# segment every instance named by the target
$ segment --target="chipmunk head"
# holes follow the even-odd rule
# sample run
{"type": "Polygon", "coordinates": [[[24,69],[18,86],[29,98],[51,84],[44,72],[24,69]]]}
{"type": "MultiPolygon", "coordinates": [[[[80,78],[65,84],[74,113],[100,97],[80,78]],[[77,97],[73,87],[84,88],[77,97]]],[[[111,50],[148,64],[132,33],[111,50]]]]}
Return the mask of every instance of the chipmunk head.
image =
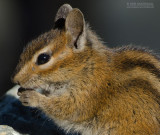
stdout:
{"type": "Polygon", "coordinates": [[[59,9],[55,18],[54,28],[50,31],[40,36],[27,45],[20,57],[20,60],[17,66],[13,80],[14,83],[18,83],[21,87],[34,89],[38,88],[47,89],[52,84],[60,82],[66,82],[73,78],[77,73],[83,66],[83,61],[81,57],[85,57],[82,52],[85,50],[87,42],[86,41],[86,36],[85,23],[84,18],[82,12],[78,9],[73,9],[69,4],[63,4],[59,9]]]}

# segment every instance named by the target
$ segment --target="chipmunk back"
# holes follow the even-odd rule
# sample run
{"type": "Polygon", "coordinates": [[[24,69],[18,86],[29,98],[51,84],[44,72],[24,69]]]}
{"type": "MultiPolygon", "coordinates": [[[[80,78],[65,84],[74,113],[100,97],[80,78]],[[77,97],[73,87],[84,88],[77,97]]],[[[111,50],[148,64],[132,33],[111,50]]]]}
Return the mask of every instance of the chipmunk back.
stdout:
{"type": "Polygon", "coordinates": [[[159,57],[144,49],[130,46],[111,49],[105,46],[98,37],[88,26],[85,22],[82,12],[78,9],[74,8],[67,4],[63,4],[59,9],[55,18],[55,24],[52,30],[40,36],[27,45],[20,57],[20,60],[17,66],[13,80],[14,82],[19,84],[22,88],[19,90],[18,94],[23,105],[33,107],[37,107],[43,111],[61,127],[67,132],[78,132],[84,135],[160,135],[160,64],[159,57]],[[37,89],[43,90],[42,94],[35,91],[37,89]]]}

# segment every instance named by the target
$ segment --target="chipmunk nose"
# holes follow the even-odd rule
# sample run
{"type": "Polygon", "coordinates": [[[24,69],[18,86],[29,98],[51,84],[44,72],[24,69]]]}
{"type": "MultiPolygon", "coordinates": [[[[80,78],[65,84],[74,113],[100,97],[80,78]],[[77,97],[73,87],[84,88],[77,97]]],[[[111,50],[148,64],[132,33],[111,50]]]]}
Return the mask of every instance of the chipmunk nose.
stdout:
{"type": "Polygon", "coordinates": [[[15,72],[11,75],[11,79],[12,83],[16,83],[14,77],[15,79],[15,72]]]}
{"type": "Polygon", "coordinates": [[[19,85],[21,84],[17,81],[16,84],[19,85]]]}
{"type": "Polygon", "coordinates": [[[11,78],[12,83],[14,83],[18,85],[20,85],[20,82],[17,80],[15,75],[12,75],[11,78]]]}
{"type": "Polygon", "coordinates": [[[14,79],[15,78],[11,78],[12,83],[14,83],[18,85],[20,85],[20,82],[19,81],[14,79]]]}

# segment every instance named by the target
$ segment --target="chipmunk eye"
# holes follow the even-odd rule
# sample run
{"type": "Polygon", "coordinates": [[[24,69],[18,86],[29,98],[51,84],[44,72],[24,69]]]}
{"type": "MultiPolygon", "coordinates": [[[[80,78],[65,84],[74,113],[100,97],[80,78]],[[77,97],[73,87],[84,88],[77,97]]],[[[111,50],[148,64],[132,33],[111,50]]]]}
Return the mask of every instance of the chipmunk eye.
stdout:
{"type": "Polygon", "coordinates": [[[37,59],[37,64],[40,65],[47,63],[50,59],[50,55],[48,54],[43,53],[39,55],[37,59]]]}

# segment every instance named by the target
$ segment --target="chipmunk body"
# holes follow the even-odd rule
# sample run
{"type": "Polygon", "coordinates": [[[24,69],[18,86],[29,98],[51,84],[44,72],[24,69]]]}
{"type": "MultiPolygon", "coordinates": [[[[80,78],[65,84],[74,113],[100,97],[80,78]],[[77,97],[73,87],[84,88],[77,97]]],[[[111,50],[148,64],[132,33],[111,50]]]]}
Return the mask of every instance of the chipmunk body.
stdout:
{"type": "Polygon", "coordinates": [[[25,91],[19,91],[20,100],[23,105],[39,108],[51,118],[61,127],[68,132],[72,131],[81,133],[83,135],[160,135],[160,62],[158,56],[152,54],[144,49],[129,46],[113,49],[108,48],[100,41],[95,33],[91,31],[89,27],[85,23],[83,15],[79,9],[73,9],[70,5],[66,4],[59,9],[55,19],[55,27],[50,31],[42,35],[28,45],[22,54],[13,79],[14,82],[20,84],[20,86],[26,89],[25,91]],[[39,89],[43,90],[43,94],[36,92],[35,89],[39,89]]]}

